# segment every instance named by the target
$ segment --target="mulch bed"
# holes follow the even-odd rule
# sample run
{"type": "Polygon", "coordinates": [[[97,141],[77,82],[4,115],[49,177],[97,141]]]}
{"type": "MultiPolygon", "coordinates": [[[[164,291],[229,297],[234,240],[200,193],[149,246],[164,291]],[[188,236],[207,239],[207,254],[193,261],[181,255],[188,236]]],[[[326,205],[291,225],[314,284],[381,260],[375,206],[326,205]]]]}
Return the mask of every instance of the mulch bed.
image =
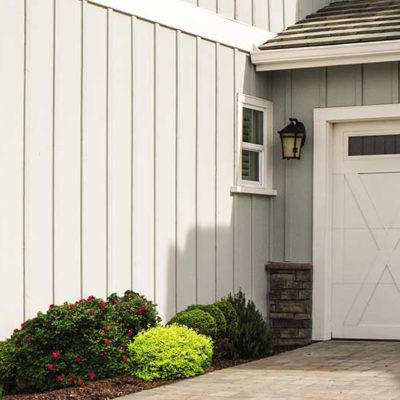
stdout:
{"type": "MultiPolygon", "coordinates": [[[[4,397],[4,400],[65,400],[69,399],[86,400],[107,400],[153,388],[175,382],[176,381],[161,381],[147,382],[137,378],[129,376],[122,376],[93,382],[82,387],[76,387],[63,389],[45,393],[25,394],[9,395],[4,397]]],[[[207,368],[206,373],[221,369],[230,367],[248,362],[248,360],[218,360],[211,366],[207,368]]]]}

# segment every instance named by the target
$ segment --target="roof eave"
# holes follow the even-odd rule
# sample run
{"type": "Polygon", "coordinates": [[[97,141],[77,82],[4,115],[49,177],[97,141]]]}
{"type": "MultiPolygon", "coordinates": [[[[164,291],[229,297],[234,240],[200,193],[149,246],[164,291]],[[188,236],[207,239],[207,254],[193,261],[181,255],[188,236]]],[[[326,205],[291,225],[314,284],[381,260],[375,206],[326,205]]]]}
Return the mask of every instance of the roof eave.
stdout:
{"type": "Polygon", "coordinates": [[[257,71],[269,71],[330,66],[384,62],[396,61],[400,61],[400,40],[392,40],[390,41],[355,43],[349,44],[308,47],[270,50],[260,50],[252,52],[251,57],[252,61],[256,66],[257,71]]]}

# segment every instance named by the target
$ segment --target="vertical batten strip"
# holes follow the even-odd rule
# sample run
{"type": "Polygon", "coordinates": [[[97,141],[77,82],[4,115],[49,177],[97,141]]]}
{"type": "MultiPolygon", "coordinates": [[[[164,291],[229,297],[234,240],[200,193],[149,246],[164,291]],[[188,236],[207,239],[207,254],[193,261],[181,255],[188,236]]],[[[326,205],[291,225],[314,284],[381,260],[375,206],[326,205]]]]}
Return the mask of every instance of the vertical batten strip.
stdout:
{"type": "Polygon", "coordinates": [[[52,303],[55,304],[55,288],[56,284],[55,271],[55,172],[55,139],[56,135],[55,128],[55,120],[56,106],[55,102],[56,94],[56,33],[57,25],[56,17],[57,15],[56,0],[54,0],[53,5],[53,60],[52,89],[52,162],[52,203],[52,207],[51,211],[52,215],[51,219],[52,221],[52,246],[51,250],[52,264],[52,303]]]}
{"type": "Polygon", "coordinates": [[[178,142],[179,100],[179,65],[179,40],[181,32],[177,29],[175,36],[175,84],[176,82],[175,91],[175,254],[174,252],[175,260],[175,276],[174,274],[175,282],[175,291],[174,298],[175,302],[174,307],[174,313],[178,312],[178,158],[179,146],[178,142]]]}
{"type": "Polygon", "coordinates": [[[134,77],[135,59],[134,55],[135,35],[135,31],[136,17],[132,15],[131,20],[131,172],[130,170],[131,175],[130,179],[131,183],[131,201],[130,220],[131,230],[130,235],[131,255],[131,259],[130,266],[131,264],[130,279],[130,289],[133,290],[134,284],[134,242],[135,238],[134,233],[134,220],[135,216],[134,211],[134,148],[134,133],[135,116],[134,112],[135,108],[134,83],[134,77]]]}
{"type": "Polygon", "coordinates": [[[157,303],[157,233],[157,219],[158,215],[157,210],[157,192],[158,194],[157,185],[157,114],[158,110],[157,103],[157,90],[158,80],[157,75],[158,71],[157,64],[157,42],[159,39],[159,24],[155,22],[154,27],[153,58],[154,81],[153,90],[153,111],[154,109],[153,118],[153,141],[154,145],[153,150],[153,180],[154,184],[153,195],[153,213],[154,217],[153,222],[153,241],[154,245],[153,250],[153,280],[154,302],[157,303]]]}
{"type": "Polygon", "coordinates": [[[83,256],[84,250],[83,227],[83,179],[84,175],[83,174],[84,156],[83,152],[84,136],[84,61],[85,63],[84,54],[85,50],[84,46],[85,24],[84,25],[85,17],[85,11],[87,4],[86,0],[81,0],[81,65],[80,100],[80,297],[83,298],[84,286],[84,260],[83,256]]]}
{"type": "MultiPolygon", "coordinates": [[[[238,50],[235,47],[233,57],[233,80],[234,94],[232,104],[233,102],[234,127],[233,154],[233,170],[232,172],[235,180],[236,165],[237,159],[236,155],[238,138],[237,140],[238,131],[237,98],[238,91],[237,74],[237,69],[236,62],[238,55],[238,50]]],[[[233,196],[232,219],[233,232],[232,245],[232,251],[233,265],[232,275],[233,293],[236,289],[236,256],[235,252],[236,236],[236,220],[237,196],[233,196]]]]}
{"type": "Polygon", "coordinates": [[[110,204],[109,203],[109,178],[110,180],[109,172],[109,144],[110,122],[110,15],[113,9],[107,8],[106,46],[106,154],[106,175],[105,180],[106,188],[105,192],[106,216],[106,224],[105,228],[106,246],[105,250],[106,252],[106,295],[109,296],[109,271],[110,257],[109,250],[110,236],[109,228],[110,224],[109,217],[110,216],[109,211],[110,204]]]}
{"type": "MultiPolygon", "coordinates": [[[[287,162],[284,164],[285,170],[285,207],[284,216],[285,220],[284,224],[284,228],[285,248],[284,246],[285,261],[292,261],[292,241],[291,220],[291,216],[292,212],[291,207],[292,204],[291,199],[291,188],[292,164],[287,162]]],[[[285,71],[285,122],[292,116],[292,71],[285,71]]]]}
{"type": "Polygon", "coordinates": [[[214,300],[217,301],[218,283],[218,238],[217,240],[218,232],[218,171],[218,124],[219,120],[218,115],[218,104],[219,100],[218,89],[218,70],[219,60],[218,51],[220,48],[220,43],[215,43],[215,106],[214,113],[215,111],[214,144],[215,149],[214,160],[215,165],[214,188],[214,249],[215,253],[214,258],[214,278],[215,282],[214,295],[214,300]]]}
{"type": "Polygon", "coordinates": [[[199,128],[199,47],[201,38],[197,36],[196,39],[196,123],[195,158],[195,229],[195,272],[196,280],[195,278],[196,286],[196,294],[195,298],[197,304],[199,300],[199,291],[198,284],[199,280],[198,261],[198,150],[199,128]]]}
{"type": "Polygon", "coordinates": [[[27,283],[26,268],[27,248],[26,210],[27,206],[26,195],[26,182],[27,168],[26,164],[27,150],[27,99],[27,65],[28,53],[27,49],[28,39],[28,29],[27,25],[28,15],[28,9],[27,0],[24,0],[24,77],[23,100],[23,168],[22,173],[23,177],[22,210],[22,224],[23,258],[23,320],[27,320],[27,283]]]}

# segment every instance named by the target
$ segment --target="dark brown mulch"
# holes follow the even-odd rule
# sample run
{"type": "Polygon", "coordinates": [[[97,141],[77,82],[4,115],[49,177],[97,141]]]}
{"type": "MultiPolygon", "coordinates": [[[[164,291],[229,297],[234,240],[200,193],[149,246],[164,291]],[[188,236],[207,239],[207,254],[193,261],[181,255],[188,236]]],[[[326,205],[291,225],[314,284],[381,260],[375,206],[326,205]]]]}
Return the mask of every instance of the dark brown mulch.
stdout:
{"type": "MultiPolygon", "coordinates": [[[[5,396],[3,400],[65,400],[69,399],[84,400],[107,400],[153,388],[163,385],[172,383],[175,381],[161,381],[147,382],[137,378],[128,376],[121,376],[97,381],[90,383],[83,387],[76,387],[63,389],[45,393],[29,394],[22,394],[5,396]]],[[[230,367],[248,362],[247,360],[218,360],[211,366],[207,368],[206,373],[220,369],[230,367]]]]}

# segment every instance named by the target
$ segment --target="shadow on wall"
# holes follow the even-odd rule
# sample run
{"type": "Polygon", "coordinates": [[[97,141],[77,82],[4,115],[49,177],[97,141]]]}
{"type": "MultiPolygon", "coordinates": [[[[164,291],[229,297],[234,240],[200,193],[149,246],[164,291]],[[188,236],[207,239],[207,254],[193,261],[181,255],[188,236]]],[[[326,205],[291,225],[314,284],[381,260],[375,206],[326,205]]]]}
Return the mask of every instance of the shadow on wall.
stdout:
{"type": "Polygon", "coordinates": [[[176,226],[177,245],[169,243],[168,258],[163,258],[161,254],[156,255],[155,280],[155,301],[158,305],[158,309],[163,322],[167,322],[174,314],[192,304],[206,304],[214,302],[232,292],[236,292],[240,289],[245,293],[247,298],[253,300],[262,313],[266,316],[266,305],[267,287],[265,267],[268,260],[268,223],[269,201],[265,198],[246,196],[233,198],[233,212],[228,207],[222,208],[216,213],[212,210],[204,208],[197,213],[198,223],[197,229],[192,227],[186,230],[184,226],[176,226]],[[206,218],[205,214],[209,214],[211,227],[207,227],[201,223],[200,218],[206,218]],[[213,226],[212,222],[216,215],[217,224],[213,226]]]}

